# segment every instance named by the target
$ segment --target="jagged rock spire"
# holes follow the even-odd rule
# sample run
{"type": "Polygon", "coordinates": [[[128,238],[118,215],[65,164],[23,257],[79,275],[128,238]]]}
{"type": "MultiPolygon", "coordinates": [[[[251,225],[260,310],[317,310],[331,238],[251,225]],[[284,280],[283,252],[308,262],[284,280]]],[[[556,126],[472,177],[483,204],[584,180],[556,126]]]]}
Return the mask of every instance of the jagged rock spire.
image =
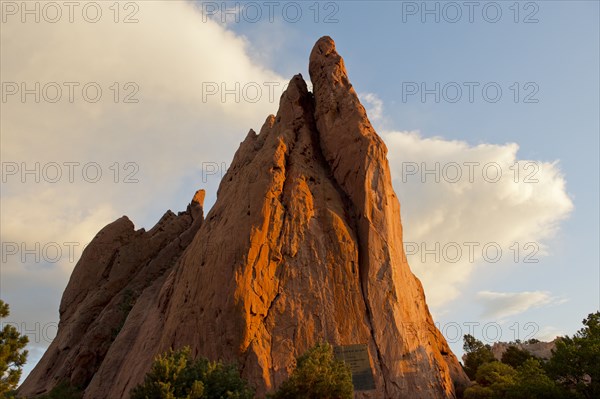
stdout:
{"type": "Polygon", "coordinates": [[[21,389],[22,394],[39,393],[63,377],[86,386],[85,399],[126,397],[131,388],[142,381],[155,355],[169,349],[190,345],[194,354],[240,363],[243,376],[256,386],[259,396],[275,389],[292,371],[295,358],[317,342],[326,341],[336,345],[366,344],[376,389],[357,393],[358,398],[453,398],[456,387],[468,382],[457,360],[431,319],[420,282],[410,271],[403,252],[399,203],[392,187],[386,147],[373,128],[347,76],[347,72],[331,38],[322,37],[311,52],[309,69],[315,93],[309,92],[301,75],[294,76],[281,98],[277,115],[269,115],[258,135],[251,130],[236,153],[228,171],[221,182],[216,203],[202,222],[195,223],[194,205],[202,202],[198,193],[184,217],[187,223],[175,222],[179,228],[155,246],[154,255],[140,260],[134,249],[144,243],[129,239],[120,247],[121,230],[133,230],[127,226],[103,238],[100,234],[83,254],[63,298],[86,298],[65,305],[57,338],[21,389]],[[110,266],[115,270],[136,268],[140,263],[161,266],[137,288],[136,299],[122,319],[112,318],[119,300],[96,302],[96,296],[115,296],[125,288],[114,288],[110,276],[97,290],[77,291],[78,277],[98,268],[95,252],[108,239],[107,250],[123,262],[110,266]],[[106,331],[119,327],[115,334],[85,335],[80,328],[101,323],[106,331]],[[66,361],[58,368],[52,369],[61,358],[66,361]]]}

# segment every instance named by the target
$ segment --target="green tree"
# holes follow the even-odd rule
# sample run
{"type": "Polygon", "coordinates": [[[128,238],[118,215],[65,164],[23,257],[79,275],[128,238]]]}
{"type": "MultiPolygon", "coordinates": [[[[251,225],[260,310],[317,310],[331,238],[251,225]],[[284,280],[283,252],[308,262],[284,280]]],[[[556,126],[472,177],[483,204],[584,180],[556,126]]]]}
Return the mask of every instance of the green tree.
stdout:
{"type": "Polygon", "coordinates": [[[464,358],[464,365],[463,367],[466,373],[471,380],[475,380],[477,371],[481,365],[492,362],[496,360],[491,350],[490,345],[485,345],[468,333],[467,335],[464,335],[464,341],[463,348],[466,353],[464,358]]]}
{"type": "Polygon", "coordinates": [[[247,386],[247,382],[241,378],[236,366],[232,365],[226,365],[221,362],[211,362],[205,358],[201,358],[195,361],[191,359],[189,346],[177,351],[171,351],[156,358],[149,373],[146,375],[144,383],[131,390],[130,399],[250,399],[254,398],[254,391],[247,386]]]}
{"type": "MultiPolygon", "coordinates": [[[[7,324],[0,332],[0,398],[6,395],[18,385],[21,376],[22,368],[26,361],[28,352],[24,349],[28,342],[28,337],[20,334],[15,327],[7,324]]],[[[9,316],[9,305],[0,300],[0,320],[9,316]]]]}
{"type": "Polygon", "coordinates": [[[557,339],[553,354],[546,367],[549,375],[571,392],[585,398],[600,398],[600,311],[589,315],[583,321],[584,327],[572,337],[565,336],[557,339]]]}
{"type": "Polygon", "coordinates": [[[495,397],[501,397],[517,382],[517,372],[512,367],[497,361],[483,364],[477,371],[476,376],[476,381],[480,386],[489,387],[495,392],[495,397]]]}
{"type": "Polygon", "coordinates": [[[501,359],[502,363],[504,363],[516,369],[525,363],[525,362],[533,357],[528,351],[521,349],[514,345],[510,345],[502,355],[501,359]]]}
{"type": "Polygon", "coordinates": [[[483,387],[479,385],[475,384],[465,390],[463,398],[466,399],[490,399],[494,398],[494,391],[489,387],[483,387]]]}
{"type": "Polygon", "coordinates": [[[277,392],[271,397],[274,399],[310,399],[314,398],[327,399],[353,399],[353,392],[352,377],[349,367],[343,362],[335,359],[332,346],[327,343],[322,344],[318,344],[297,359],[297,366],[288,380],[284,382],[277,392]]]}
{"type": "Polygon", "coordinates": [[[494,361],[481,364],[476,373],[476,384],[466,389],[464,394],[465,398],[474,399],[497,399],[504,398],[511,388],[516,384],[517,372],[511,367],[498,361],[494,361]]]}
{"type": "Polygon", "coordinates": [[[508,390],[507,399],[559,399],[565,397],[563,391],[558,387],[557,383],[546,374],[539,360],[532,357],[523,362],[523,363],[517,370],[516,384],[508,390]]]}

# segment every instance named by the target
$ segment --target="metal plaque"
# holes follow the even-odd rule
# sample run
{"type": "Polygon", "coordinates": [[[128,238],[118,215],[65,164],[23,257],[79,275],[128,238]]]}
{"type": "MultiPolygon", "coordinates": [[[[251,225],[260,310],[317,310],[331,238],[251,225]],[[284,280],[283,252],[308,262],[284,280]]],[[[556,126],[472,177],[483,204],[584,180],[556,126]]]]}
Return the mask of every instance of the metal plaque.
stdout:
{"type": "Polygon", "coordinates": [[[334,355],[337,360],[344,361],[349,367],[351,371],[353,384],[355,391],[366,391],[375,389],[375,385],[369,358],[368,348],[366,344],[358,344],[352,345],[334,346],[334,355]]]}

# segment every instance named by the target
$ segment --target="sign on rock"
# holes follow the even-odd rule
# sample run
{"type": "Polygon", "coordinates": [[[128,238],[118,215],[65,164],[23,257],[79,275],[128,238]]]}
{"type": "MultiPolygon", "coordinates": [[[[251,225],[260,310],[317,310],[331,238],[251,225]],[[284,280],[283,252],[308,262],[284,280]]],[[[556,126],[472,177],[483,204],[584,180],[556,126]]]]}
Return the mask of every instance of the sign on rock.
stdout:
{"type": "Polygon", "coordinates": [[[356,391],[360,391],[375,390],[375,385],[372,370],[370,365],[368,349],[366,344],[357,344],[353,345],[334,346],[334,355],[337,359],[345,362],[350,368],[352,375],[353,386],[356,391]]]}

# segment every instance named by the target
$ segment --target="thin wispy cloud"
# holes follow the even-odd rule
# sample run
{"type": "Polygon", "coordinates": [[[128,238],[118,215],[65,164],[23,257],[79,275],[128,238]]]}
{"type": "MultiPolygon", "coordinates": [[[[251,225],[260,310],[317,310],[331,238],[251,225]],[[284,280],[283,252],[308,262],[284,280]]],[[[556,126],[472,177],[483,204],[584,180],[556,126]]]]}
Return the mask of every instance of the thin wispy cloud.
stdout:
{"type": "Polygon", "coordinates": [[[544,291],[505,292],[504,292],[481,291],[477,293],[477,298],[483,309],[482,317],[489,319],[503,319],[526,312],[528,310],[553,305],[558,305],[567,301],[563,298],[552,296],[550,292],[544,291]]]}

